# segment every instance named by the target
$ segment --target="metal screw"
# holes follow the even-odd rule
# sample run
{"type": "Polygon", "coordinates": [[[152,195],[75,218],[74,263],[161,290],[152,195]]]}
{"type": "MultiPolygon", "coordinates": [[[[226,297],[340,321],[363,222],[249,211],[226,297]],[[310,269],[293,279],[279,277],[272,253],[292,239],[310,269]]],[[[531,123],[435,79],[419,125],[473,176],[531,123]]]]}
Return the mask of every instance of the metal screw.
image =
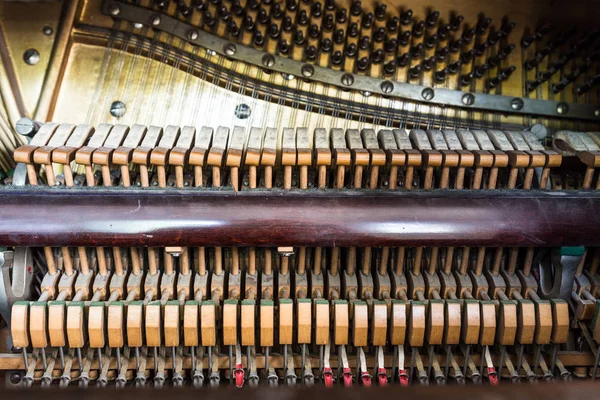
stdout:
{"type": "Polygon", "coordinates": [[[110,113],[112,116],[116,118],[120,118],[125,114],[126,110],[126,105],[121,101],[114,101],[111,105],[110,109],[110,113]]]}
{"type": "Polygon", "coordinates": [[[21,374],[17,372],[13,372],[10,376],[10,382],[14,385],[16,385],[20,383],[21,381],[21,374]]]}
{"type": "Polygon", "coordinates": [[[193,29],[189,31],[187,36],[189,40],[196,40],[198,38],[199,34],[197,30],[193,29]]]}
{"type": "Polygon", "coordinates": [[[290,81],[296,78],[295,77],[293,74],[282,73],[282,77],[286,80],[290,81]]]}
{"type": "Polygon", "coordinates": [[[53,34],[53,28],[47,25],[43,27],[42,31],[44,35],[49,36],[53,34]]]}
{"type": "Polygon", "coordinates": [[[214,50],[210,49],[207,49],[206,52],[207,55],[211,56],[215,56],[217,54],[214,50]]]}
{"type": "Polygon", "coordinates": [[[111,4],[110,6],[109,4],[108,10],[110,15],[115,16],[119,15],[121,10],[120,11],[120,7],[116,4],[111,4]]]}
{"type": "Polygon", "coordinates": [[[250,108],[247,104],[243,103],[237,105],[234,112],[236,117],[239,119],[246,119],[250,116],[251,112],[250,108]]]}
{"type": "Polygon", "coordinates": [[[231,43],[228,44],[224,46],[224,51],[227,55],[232,56],[236,53],[237,49],[235,45],[231,43]]]}
{"type": "Polygon", "coordinates": [[[25,51],[23,55],[23,59],[26,64],[30,65],[34,65],[38,63],[40,59],[40,55],[38,51],[34,48],[30,48],[25,51]]]}
{"type": "Polygon", "coordinates": [[[474,104],[475,100],[475,96],[471,93],[467,93],[462,96],[462,103],[465,105],[470,106],[474,104]]]}
{"type": "Polygon", "coordinates": [[[161,20],[160,15],[156,15],[156,14],[150,17],[150,21],[151,25],[156,26],[158,26],[161,22],[161,20]]]}
{"type": "Polygon", "coordinates": [[[365,97],[370,97],[372,94],[372,92],[366,91],[360,91],[361,95],[363,95],[365,97]]]}
{"type": "Polygon", "coordinates": [[[314,68],[312,65],[306,64],[302,66],[301,71],[303,76],[306,77],[311,77],[314,73],[314,68]]]}
{"type": "Polygon", "coordinates": [[[143,28],[144,25],[142,23],[136,22],[138,23],[134,23],[133,25],[135,29],[139,29],[143,28]]]}
{"type": "Polygon", "coordinates": [[[36,122],[29,118],[21,118],[16,122],[15,129],[19,135],[34,137],[33,136],[40,129],[40,124],[36,123],[36,122]]]}
{"type": "Polygon", "coordinates": [[[273,55],[269,54],[265,54],[262,58],[262,64],[266,67],[272,67],[275,63],[275,59],[273,55]]]}
{"type": "Polygon", "coordinates": [[[511,108],[514,110],[519,110],[523,109],[524,105],[524,103],[522,99],[518,98],[513,98],[511,101],[511,108]]]}
{"type": "Polygon", "coordinates": [[[428,100],[428,101],[433,99],[435,95],[435,93],[433,89],[431,88],[424,88],[421,94],[423,98],[423,99],[428,100]]]}
{"type": "Polygon", "coordinates": [[[559,102],[556,108],[557,113],[562,115],[568,113],[569,109],[569,107],[567,103],[561,102],[560,104],[559,102]]]}
{"type": "Polygon", "coordinates": [[[354,77],[350,74],[344,74],[341,79],[342,84],[346,86],[351,86],[354,82],[354,77]]]}
{"type": "Polygon", "coordinates": [[[381,83],[380,87],[383,92],[387,94],[387,93],[391,93],[393,91],[394,87],[393,83],[389,81],[385,81],[381,83]]]}

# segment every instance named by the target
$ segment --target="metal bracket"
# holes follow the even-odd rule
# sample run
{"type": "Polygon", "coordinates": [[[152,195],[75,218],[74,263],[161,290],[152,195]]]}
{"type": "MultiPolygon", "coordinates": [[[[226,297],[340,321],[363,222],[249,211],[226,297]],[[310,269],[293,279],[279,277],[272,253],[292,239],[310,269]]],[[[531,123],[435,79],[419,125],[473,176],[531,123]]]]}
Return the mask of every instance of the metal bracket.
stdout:
{"type": "MultiPolygon", "coordinates": [[[[22,300],[29,300],[31,295],[31,285],[33,278],[33,258],[29,247],[18,247],[13,251],[8,251],[0,252],[0,314],[4,319],[10,329],[12,305],[17,301],[22,300]]],[[[9,349],[13,344],[9,342],[9,349]]]]}
{"type": "Polygon", "coordinates": [[[195,26],[147,8],[112,0],[104,0],[102,6],[102,13],[112,17],[147,26],[168,33],[195,45],[201,46],[214,54],[220,54],[230,59],[243,62],[280,73],[288,80],[296,77],[328,85],[334,85],[345,90],[355,90],[365,95],[376,94],[382,96],[407,100],[437,106],[449,106],[467,109],[474,109],[511,114],[542,116],[573,119],[600,120],[600,109],[595,105],[571,103],[517,97],[466,92],[441,88],[433,88],[420,85],[388,80],[356,74],[352,74],[298,61],[285,57],[269,54],[251,47],[235,43],[204,31],[195,26]]]}

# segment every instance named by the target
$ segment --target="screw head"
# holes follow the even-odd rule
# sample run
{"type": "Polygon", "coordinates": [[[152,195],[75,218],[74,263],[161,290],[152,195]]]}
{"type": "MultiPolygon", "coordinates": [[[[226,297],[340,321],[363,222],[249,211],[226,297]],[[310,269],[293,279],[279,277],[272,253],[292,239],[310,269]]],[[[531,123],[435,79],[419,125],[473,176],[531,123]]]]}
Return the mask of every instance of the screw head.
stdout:
{"type": "Polygon", "coordinates": [[[111,4],[110,6],[109,4],[108,10],[110,15],[115,16],[119,15],[121,10],[120,9],[119,5],[115,4],[111,4]]]}
{"type": "Polygon", "coordinates": [[[31,136],[35,134],[39,128],[39,125],[29,118],[22,118],[17,121],[15,125],[15,129],[18,134],[25,136],[31,136]]]}
{"type": "Polygon", "coordinates": [[[295,76],[292,74],[283,73],[281,74],[284,79],[290,81],[295,79],[295,76]]]}
{"type": "Polygon", "coordinates": [[[234,112],[236,117],[239,119],[246,119],[251,115],[251,111],[250,107],[246,104],[242,103],[237,105],[234,112]]]}
{"type": "Polygon", "coordinates": [[[21,379],[21,374],[17,372],[13,372],[10,376],[10,382],[14,385],[16,385],[20,383],[22,378],[21,379]]]}
{"type": "Polygon", "coordinates": [[[475,101],[475,95],[474,95],[471,93],[467,93],[463,95],[461,100],[464,105],[469,106],[473,105],[475,101]]]}
{"type": "Polygon", "coordinates": [[[31,65],[36,65],[40,60],[40,56],[39,52],[35,49],[31,48],[24,51],[23,55],[23,59],[26,64],[31,65]]]}
{"type": "Polygon", "coordinates": [[[262,64],[266,67],[270,68],[271,67],[275,64],[275,59],[273,55],[269,54],[265,54],[262,58],[262,64]]]}
{"type": "Polygon", "coordinates": [[[193,29],[189,31],[187,36],[189,40],[196,40],[198,38],[199,34],[197,30],[193,29]]]}
{"type": "Polygon", "coordinates": [[[393,82],[385,80],[387,81],[382,82],[380,86],[381,91],[387,94],[392,92],[394,88],[393,82]]]}
{"type": "Polygon", "coordinates": [[[511,101],[511,108],[514,110],[518,110],[516,111],[523,109],[524,105],[524,103],[522,99],[518,98],[513,98],[511,101]]]}
{"type": "Polygon", "coordinates": [[[152,26],[156,26],[160,25],[161,21],[161,19],[160,15],[155,14],[150,17],[150,23],[152,26]]]}
{"type": "Polygon", "coordinates": [[[370,97],[372,94],[372,92],[368,91],[360,91],[361,95],[365,97],[370,97]]]}
{"type": "Polygon", "coordinates": [[[306,77],[311,77],[314,73],[314,68],[312,65],[306,64],[302,66],[301,71],[303,76],[306,77]]]}
{"type": "Polygon", "coordinates": [[[126,110],[126,105],[121,101],[114,101],[111,105],[110,109],[110,113],[112,116],[116,118],[120,118],[125,114],[126,110]]]}
{"type": "Polygon", "coordinates": [[[53,28],[51,26],[47,25],[43,27],[42,31],[44,35],[49,36],[53,34],[53,28]]]}
{"type": "Polygon", "coordinates": [[[556,109],[557,113],[563,115],[568,113],[569,109],[569,108],[568,104],[564,102],[560,102],[559,104],[558,102],[556,109]]]}
{"type": "Polygon", "coordinates": [[[229,43],[224,46],[224,51],[226,55],[232,56],[236,53],[237,49],[237,48],[233,43],[229,43]]]}
{"type": "Polygon", "coordinates": [[[423,99],[428,101],[433,99],[435,95],[435,93],[433,89],[431,88],[424,88],[421,94],[423,98],[423,99]]]}
{"type": "Polygon", "coordinates": [[[353,75],[349,74],[344,74],[341,79],[342,84],[346,86],[350,86],[353,85],[354,81],[354,79],[353,75]]]}

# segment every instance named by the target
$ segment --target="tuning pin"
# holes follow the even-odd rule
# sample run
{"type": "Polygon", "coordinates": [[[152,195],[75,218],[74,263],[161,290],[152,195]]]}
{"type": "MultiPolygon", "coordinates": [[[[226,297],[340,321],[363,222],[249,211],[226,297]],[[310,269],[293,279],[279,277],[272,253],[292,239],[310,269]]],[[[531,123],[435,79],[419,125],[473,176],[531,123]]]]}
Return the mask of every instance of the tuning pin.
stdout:
{"type": "Polygon", "coordinates": [[[448,70],[449,74],[455,74],[459,71],[462,64],[463,63],[459,60],[454,63],[448,65],[448,70]]]}
{"type": "Polygon", "coordinates": [[[386,64],[385,63],[384,69],[385,73],[391,75],[396,71],[396,62],[393,60],[391,60],[391,61],[386,64]]]}
{"type": "Polygon", "coordinates": [[[200,11],[204,10],[206,6],[206,4],[204,0],[194,0],[193,3],[193,7],[200,11]]]}
{"type": "Polygon", "coordinates": [[[461,49],[462,43],[462,39],[459,38],[459,39],[452,41],[449,43],[448,48],[451,53],[456,53],[461,49]]]}
{"type": "Polygon", "coordinates": [[[169,2],[168,0],[155,0],[154,3],[155,6],[160,9],[163,9],[167,7],[169,2]]]}
{"type": "Polygon", "coordinates": [[[529,92],[533,91],[534,90],[538,87],[540,83],[536,80],[537,81],[527,81],[526,84],[526,91],[529,92]]]}
{"type": "Polygon", "coordinates": [[[204,22],[207,27],[212,28],[216,25],[216,20],[208,10],[207,9],[204,15],[204,22]]]}
{"type": "Polygon", "coordinates": [[[488,43],[486,42],[484,42],[474,47],[475,55],[479,57],[480,56],[484,55],[488,47],[488,43]]]}
{"type": "Polygon", "coordinates": [[[461,75],[460,80],[460,82],[462,86],[466,86],[470,85],[473,79],[473,76],[470,72],[469,74],[465,74],[461,75]]]}
{"type": "Polygon", "coordinates": [[[411,9],[407,9],[401,13],[400,20],[401,24],[406,26],[407,25],[408,25],[412,22],[413,12],[411,9]]]}
{"type": "Polygon", "coordinates": [[[489,90],[494,88],[500,85],[501,81],[502,80],[498,77],[494,77],[486,81],[486,88],[489,90]]]}
{"type": "Polygon", "coordinates": [[[354,16],[359,16],[362,12],[362,5],[360,0],[354,0],[351,5],[350,10],[351,14],[354,16]]]}
{"type": "Polygon", "coordinates": [[[426,24],[428,28],[431,28],[435,26],[436,25],[440,15],[439,11],[435,10],[431,12],[430,12],[426,18],[426,24]]]}
{"type": "Polygon", "coordinates": [[[475,67],[474,72],[475,79],[476,78],[481,78],[490,67],[489,64],[485,63],[475,67]]]}
{"type": "Polygon", "coordinates": [[[286,40],[285,39],[281,39],[278,43],[278,49],[280,53],[284,54],[288,54],[289,50],[289,46],[286,40]]]}
{"type": "Polygon", "coordinates": [[[505,22],[501,27],[499,31],[503,34],[504,37],[506,37],[512,32],[516,25],[516,23],[514,22],[505,22]]]}
{"type": "Polygon", "coordinates": [[[490,26],[492,19],[488,17],[489,18],[480,19],[476,27],[476,32],[479,36],[483,34],[487,31],[490,26]]]}
{"type": "Polygon", "coordinates": [[[289,15],[284,17],[282,25],[282,28],[284,32],[291,32],[291,31],[293,27],[293,23],[291,18],[289,15]]]}
{"type": "Polygon", "coordinates": [[[371,55],[372,61],[372,63],[377,64],[383,62],[384,58],[384,53],[382,49],[378,49],[371,55]]]}
{"type": "Polygon", "coordinates": [[[386,32],[384,27],[379,27],[381,28],[378,28],[374,35],[374,41],[376,42],[380,42],[384,40],[386,35],[386,32]]]}
{"type": "Polygon", "coordinates": [[[317,48],[314,46],[312,45],[307,48],[305,53],[308,59],[310,60],[314,60],[316,58],[317,52],[317,48]]]}
{"type": "Polygon", "coordinates": [[[323,23],[324,29],[327,31],[331,31],[334,27],[334,18],[333,14],[327,14],[323,23]]]}
{"type": "Polygon", "coordinates": [[[399,23],[399,19],[396,15],[395,17],[388,19],[388,20],[386,24],[386,28],[390,33],[394,33],[397,31],[399,23]]]}
{"type": "Polygon", "coordinates": [[[472,49],[469,51],[461,54],[461,60],[463,64],[467,64],[471,62],[473,58],[475,53],[473,49],[472,49]]]}
{"type": "Polygon", "coordinates": [[[251,10],[256,10],[259,8],[259,4],[258,0],[248,0],[247,3],[247,8],[249,8],[251,10]]]}
{"type": "Polygon", "coordinates": [[[351,37],[357,37],[359,33],[358,26],[359,25],[355,22],[354,22],[350,24],[348,30],[348,36],[351,37]]]}
{"type": "Polygon", "coordinates": [[[451,30],[451,26],[448,24],[444,25],[443,25],[438,29],[437,34],[437,36],[441,39],[445,39],[447,38],[449,33],[451,30]]]}
{"type": "Polygon", "coordinates": [[[184,4],[180,4],[178,7],[178,13],[185,18],[189,17],[191,14],[191,9],[187,6],[184,4]]]}
{"type": "Polygon", "coordinates": [[[431,49],[435,47],[437,43],[438,39],[437,35],[434,34],[434,35],[429,36],[425,41],[425,47],[429,49],[431,49]]]}
{"type": "Polygon", "coordinates": [[[377,5],[375,9],[375,17],[379,20],[380,20],[384,19],[386,15],[386,11],[387,7],[386,4],[382,3],[381,3],[377,5]]]}
{"type": "Polygon", "coordinates": [[[336,30],[333,36],[333,39],[334,43],[339,44],[343,43],[345,38],[344,31],[343,29],[340,29],[336,30]]]}
{"type": "Polygon", "coordinates": [[[436,57],[437,61],[441,62],[445,59],[449,52],[449,50],[448,45],[437,50],[435,56],[436,54],[436,57]]]}
{"type": "Polygon", "coordinates": [[[332,48],[332,43],[330,39],[328,38],[324,38],[326,39],[321,40],[320,44],[320,48],[322,52],[330,52],[332,48]]]}
{"type": "Polygon", "coordinates": [[[514,50],[515,46],[514,44],[510,44],[506,46],[501,48],[498,53],[498,55],[497,55],[499,60],[503,60],[507,58],[510,53],[514,50]]]}
{"type": "Polygon", "coordinates": [[[244,9],[241,4],[239,0],[236,0],[233,5],[232,8],[232,10],[233,14],[239,17],[240,17],[243,15],[245,10],[244,9]]]}
{"type": "Polygon", "coordinates": [[[416,66],[410,68],[408,72],[410,80],[411,79],[415,79],[419,78],[421,70],[421,66],[420,65],[416,65],[416,66]]]}
{"type": "Polygon", "coordinates": [[[302,26],[306,26],[308,23],[308,16],[306,10],[300,10],[297,17],[297,21],[298,25],[302,26]]]}
{"type": "Polygon", "coordinates": [[[393,38],[390,40],[385,42],[384,47],[385,52],[388,53],[395,53],[397,48],[397,42],[395,38],[393,38]]]}
{"type": "Polygon", "coordinates": [[[370,28],[373,22],[373,15],[370,11],[369,13],[363,14],[363,16],[361,20],[362,27],[365,28],[370,28]]]}
{"type": "Polygon", "coordinates": [[[368,67],[369,65],[369,61],[367,57],[362,57],[364,58],[359,59],[357,64],[357,68],[361,71],[365,71],[368,67]]]}
{"type": "Polygon", "coordinates": [[[536,30],[535,35],[535,40],[540,40],[550,32],[552,28],[551,25],[547,24],[545,24],[536,30]]]}
{"type": "Polygon", "coordinates": [[[397,58],[397,65],[401,67],[403,67],[407,66],[410,61],[410,55],[409,53],[405,53],[403,54],[397,58]]]}
{"type": "Polygon", "coordinates": [[[463,32],[462,36],[461,36],[464,43],[470,43],[475,35],[476,33],[476,28],[472,28],[464,31],[463,32]]]}
{"type": "Polygon", "coordinates": [[[293,39],[295,44],[297,45],[301,45],[305,42],[305,38],[301,30],[299,30],[295,32],[293,39]]]}
{"type": "Polygon", "coordinates": [[[338,50],[333,53],[331,58],[333,65],[339,65],[341,64],[343,59],[341,51],[338,50]]]}
{"type": "Polygon", "coordinates": [[[249,15],[244,18],[243,25],[244,29],[249,32],[253,32],[255,27],[255,24],[251,16],[250,17],[249,15]]]}
{"type": "Polygon", "coordinates": [[[411,36],[411,31],[404,31],[399,37],[399,44],[403,46],[407,45],[409,43],[411,36]]]}
{"type": "Polygon", "coordinates": [[[320,33],[318,25],[314,24],[309,27],[308,32],[309,37],[314,39],[319,37],[320,33]]]}
{"type": "Polygon", "coordinates": [[[500,71],[499,76],[502,80],[507,80],[512,74],[516,69],[516,66],[510,66],[510,67],[503,69],[500,71]]]}
{"type": "Polygon", "coordinates": [[[419,21],[419,22],[413,25],[413,27],[412,32],[413,36],[417,37],[417,38],[422,36],[424,32],[425,26],[425,21],[419,21]]]}
{"type": "Polygon", "coordinates": [[[273,39],[277,39],[280,35],[280,31],[278,25],[275,23],[274,23],[269,26],[269,36],[273,39]]]}
{"type": "Polygon", "coordinates": [[[343,9],[339,9],[336,13],[336,22],[341,23],[345,23],[347,19],[347,13],[345,8],[341,8],[343,9]]]}
{"type": "Polygon", "coordinates": [[[297,7],[297,4],[295,0],[287,0],[286,2],[286,6],[287,10],[291,11],[295,11],[297,7]]]}
{"type": "Polygon", "coordinates": [[[322,7],[320,2],[316,2],[312,5],[311,10],[311,16],[315,17],[317,18],[321,16],[322,12],[322,7]]]}
{"type": "Polygon", "coordinates": [[[235,21],[231,20],[228,25],[228,30],[229,34],[233,37],[238,37],[240,33],[240,30],[235,21]]]}
{"type": "Polygon", "coordinates": [[[362,36],[359,40],[359,47],[361,50],[365,50],[369,48],[370,42],[369,37],[367,36],[362,36]]]}
{"type": "Polygon", "coordinates": [[[357,47],[355,43],[350,43],[345,49],[345,55],[348,57],[355,57],[357,53],[357,47]]]}
{"type": "Polygon", "coordinates": [[[265,25],[266,24],[269,22],[269,17],[267,11],[263,8],[261,8],[258,13],[257,17],[257,21],[261,24],[265,25]]]}
{"type": "Polygon", "coordinates": [[[450,21],[450,29],[454,32],[458,31],[464,19],[465,18],[461,15],[457,15],[459,16],[453,16],[450,21]]]}
{"type": "Polygon", "coordinates": [[[436,71],[434,77],[436,82],[441,83],[445,81],[448,75],[447,68],[444,68],[444,69],[436,71]]]}
{"type": "Polygon", "coordinates": [[[423,61],[422,65],[424,70],[427,71],[428,71],[432,70],[435,65],[435,57],[431,57],[423,61]]]}
{"type": "Polygon", "coordinates": [[[421,43],[417,45],[412,47],[411,46],[410,53],[412,58],[418,58],[422,57],[423,53],[423,44],[421,43]]]}
{"type": "Polygon", "coordinates": [[[256,31],[254,35],[253,41],[255,46],[260,47],[262,47],[264,44],[264,37],[261,33],[260,31],[256,31]]]}

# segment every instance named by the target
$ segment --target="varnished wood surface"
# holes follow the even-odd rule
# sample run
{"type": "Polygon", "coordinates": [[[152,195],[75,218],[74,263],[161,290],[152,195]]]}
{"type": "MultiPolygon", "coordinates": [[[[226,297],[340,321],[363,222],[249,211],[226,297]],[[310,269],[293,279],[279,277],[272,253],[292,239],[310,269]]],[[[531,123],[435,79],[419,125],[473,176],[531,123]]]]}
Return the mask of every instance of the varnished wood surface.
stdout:
{"type": "Polygon", "coordinates": [[[251,191],[235,193],[231,191],[88,189],[27,189],[7,188],[0,191],[0,245],[39,246],[175,246],[492,246],[600,246],[600,194],[593,192],[479,191],[376,192],[332,191],[251,191]]]}

